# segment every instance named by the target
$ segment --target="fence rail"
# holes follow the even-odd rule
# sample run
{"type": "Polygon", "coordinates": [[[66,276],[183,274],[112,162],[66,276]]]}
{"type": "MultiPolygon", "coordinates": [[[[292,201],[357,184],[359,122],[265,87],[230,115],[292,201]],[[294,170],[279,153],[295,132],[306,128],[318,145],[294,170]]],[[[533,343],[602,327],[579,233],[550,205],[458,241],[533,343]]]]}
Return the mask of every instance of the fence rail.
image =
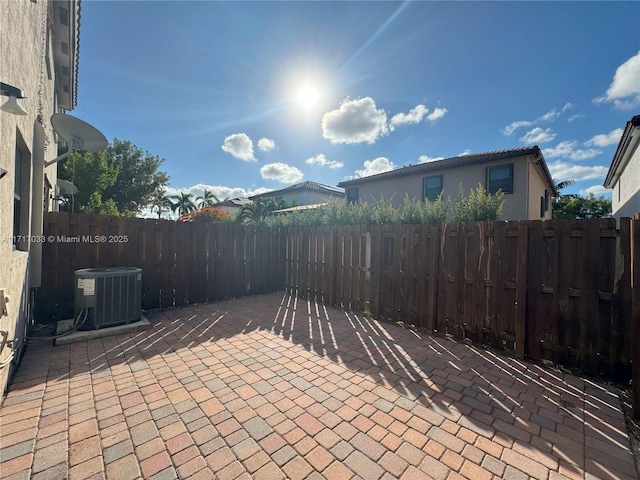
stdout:
{"type": "Polygon", "coordinates": [[[45,236],[77,238],[105,235],[114,240],[127,238],[128,242],[46,242],[43,253],[43,286],[38,293],[38,312],[64,319],[72,315],[74,270],[90,267],[138,266],[143,270],[143,308],[151,309],[282,290],[323,303],[370,314],[459,339],[487,345],[522,358],[548,361],[625,381],[631,377],[631,357],[640,347],[632,349],[632,315],[638,315],[638,289],[632,290],[632,272],[638,284],[638,238],[640,219],[622,219],[618,230],[614,219],[457,223],[429,226],[423,225],[307,227],[271,229],[228,224],[183,223],[160,220],[50,213],[45,224],[45,236]]]}

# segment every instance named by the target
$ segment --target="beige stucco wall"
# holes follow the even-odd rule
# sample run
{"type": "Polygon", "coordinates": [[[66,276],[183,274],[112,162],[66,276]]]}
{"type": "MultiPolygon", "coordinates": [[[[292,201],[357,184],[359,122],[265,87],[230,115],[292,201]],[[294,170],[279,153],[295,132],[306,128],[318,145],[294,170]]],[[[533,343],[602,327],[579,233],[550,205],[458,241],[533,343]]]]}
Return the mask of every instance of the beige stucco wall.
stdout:
{"type": "Polygon", "coordinates": [[[528,178],[528,219],[533,220],[550,220],[552,217],[552,205],[553,203],[549,187],[543,179],[541,168],[532,157],[530,157],[528,167],[529,171],[528,178]],[[541,211],[540,201],[545,195],[545,191],[547,191],[549,198],[548,207],[543,216],[540,215],[541,211]]]}
{"type": "MultiPolygon", "coordinates": [[[[22,195],[23,205],[28,208],[23,219],[28,236],[35,234],[32,221],[34,208],[42,208],[43,196],[41,191],[31,192],[35,174],[44,172],[33,163],[43,158],[51,159],[56,156],[56,148],[49,122],[53,109],[53,79],[41,75],[43,70],[42,26],[49,7],[48,2],[41,0],[34,2],[23,0],[0,0],[0,81],[22,89],[27,98],[18,101],[29,114],[25,116],[19,116],[0,111],[0,167],[8,172],[0,181],[0,286],[8,300],[8,316],[0,316],[0,330],[8,332],[10,340],[24,336],[26,323],[29,315],[30,283],[29,266],[33,245],[27,242],[23,247],[24,251],[14,250],[11,238],[13,234],[13,206],[16,142],[20,137],[24,143],[29,176],[25,182],[29,190],[22,195]],[[44,128],[36,121],[40,103],[44,128]],[[40,139],[36,139],[36,130],[40,130],[40,139]]],[[[8,367],[0,369],[0,393],[4,393],[11,370],[16,367],[14,362],[8,367]]],[[[56,165],[46,169],[48,177],[53,183],[56,177],[56,165]]],[[[10,349],[6,348],[0,354],[0,364],[10,356],[10,349]]],[[[0,102],[4,103],[9,98],[0,96],[0,102]]]]}
{"type": "MultiPolygon", "coordinates": [[[[634,151],[630,155],[629,162],[625,165],[621,176],[615,184],[612,193],[612,208],[613,214],[616,218],[631,217],[635,214],[640,212],[640,140],[633,145],[634,151]]],[[[635,127],[633,134],[636,139],[640,134],[640,127],[635,127]]]]}
{"type": "Polygon", "coordinates": [[[443,198],[457,199],[460,183],[466,196],[480,183],[486,188],[486,172],[488,167],[513,163],[514,180],[513,193],[504,195],[503,219],[512,220],[539,219],[539,196],[544,194],[544,184],[538,174],[531,175],[529,161],[533,161],[533,156],[521,156],[513,158],[461,167],[430,171],[425,173],[395,177],[353,185],[358,188],[358,195],[359,201],[366,201],[370,203],[383,197],[386,199],[393,198],[392,202],[396,208],[401,206],[406,192],[411,197],[422,198],[423,178],[430,176],[443,175],[443,198]],[[529,208],[530,201],[532,197],[536,197],[535,205],[529,208]],[[531,177],[534,181],[533,187],[527,180],[531,177]]]}

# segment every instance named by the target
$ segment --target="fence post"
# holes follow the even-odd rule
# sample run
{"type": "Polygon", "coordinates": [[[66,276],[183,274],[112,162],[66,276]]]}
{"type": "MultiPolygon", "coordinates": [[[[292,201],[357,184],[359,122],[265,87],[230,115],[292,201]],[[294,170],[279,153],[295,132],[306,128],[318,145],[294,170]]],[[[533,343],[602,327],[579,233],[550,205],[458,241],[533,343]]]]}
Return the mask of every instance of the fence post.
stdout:
{"type": "Polygon", "coordinates": [[[528,223],[524,221],[520,221],[518,227],[517,263],[516,300],[516,310],[515,327],[516,347],[515,354],[517,358],[524,359],[526,354],[526,324],[527,277],[528,251],[528,223]]]}
{"type": "Polygon", "coordinates": [[[633,415],[636,419],[640,418],[640,213],[635,215],[631,223],[631,277],[632,297],[631,338],[632,372],[633,415]]]}

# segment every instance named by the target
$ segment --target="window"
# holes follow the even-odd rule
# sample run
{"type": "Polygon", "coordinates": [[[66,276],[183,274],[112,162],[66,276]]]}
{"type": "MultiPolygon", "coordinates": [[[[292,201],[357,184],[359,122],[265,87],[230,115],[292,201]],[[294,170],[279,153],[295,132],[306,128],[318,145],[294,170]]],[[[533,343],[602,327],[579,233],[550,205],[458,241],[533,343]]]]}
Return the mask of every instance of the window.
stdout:
{"type": "Polygon", "coordinates": [[[550,196],[549,191],[545,189],[544,198],[544,208],[545,212],[549,210],[550,206],[550,196]]]}
{"type": "Polygon", "coordinates": [[[487,192],[490,194],[494,194],[501,189],[503,193],[508,194],[513,193],[513,164],[506,164],[487,168],[487,192]]]}
{"type": "Polygon", "coordinates": [[[13,224],[14,248],[20,250],[28,250],[28,243],[23,241],[18,243],[19,237],[27,236],[29,231],[28,227],[29,217],[29,199],[30,191],[29,187],[30,173],[30,157],[22,138],[18,133],[17,143],[15,153],[14,186],[14,201],[13,224]]]}
{"type": "Polygon", "coordinates": [[[17,244],[17,238],[21,233],[20,223],[21,217],[22,189],[22,178],[21,171],[22,173],[23,153],[19,148],[16,148],[15,157],[14,184],[14,200],[13,223],[13,243],[15,247],[17,244]]]}
{"type": "Polygon", "coordinates": [[[443,188],[443,175],[436,175],[438,176],[425,177],[423,180],[423,198],[430,200],[436,200],[442,192],[443,188]]]}
{"type": "Polygon", "coordinates": [[[347,201],[350,203],[356,203],[358,200],[358,188],[348,188],[346,192],[347,201]]]}

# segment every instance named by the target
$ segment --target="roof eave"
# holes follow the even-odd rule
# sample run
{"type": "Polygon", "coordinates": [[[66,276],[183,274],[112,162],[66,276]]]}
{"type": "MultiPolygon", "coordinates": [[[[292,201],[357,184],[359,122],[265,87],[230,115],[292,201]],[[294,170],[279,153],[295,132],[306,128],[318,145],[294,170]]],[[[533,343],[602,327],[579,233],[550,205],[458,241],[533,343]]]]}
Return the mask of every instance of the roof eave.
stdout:
{"type": "Polygon", "coordinates": [[[613,188],[616,180],[619,175],[619,168],[621,167],[624,157],[632,138],[632,133],[635,128],[640,126],[640,115],[636,115],[629,120],[626,125],[615,152],[609,169],[603,184],[604,188],[613,188]]]}
{"type": "Polygon", "coordinates": [[[56,88],[59,107],[65,110],[73,110],[77,104],[80,25],[80,0],[58,0],[52,2],[53,32],[52,38],[53,42],[52,46],[56,88]],[[63,19],[62,10],[63,8],[67,13],[63,19]],[[63,42],[65,46],[63,51],[63,42]]]}
{"type": "Polygon", "coordinates": [[[338,186],[344,188],[366,182],[375,181],[382,179],[405,176],[428,171],[455,168],[474,164],[485,163],[506,158],[513,158],[533,154],[542,158],[545,172],[549,182],[553,190],[553,182],[550,176],[540,149],[537,145],[513,149],[503,150],[452,157],[436,161],[416,165],[412,165],[391,171],[345,181],[339,183],[338,186]]]}

